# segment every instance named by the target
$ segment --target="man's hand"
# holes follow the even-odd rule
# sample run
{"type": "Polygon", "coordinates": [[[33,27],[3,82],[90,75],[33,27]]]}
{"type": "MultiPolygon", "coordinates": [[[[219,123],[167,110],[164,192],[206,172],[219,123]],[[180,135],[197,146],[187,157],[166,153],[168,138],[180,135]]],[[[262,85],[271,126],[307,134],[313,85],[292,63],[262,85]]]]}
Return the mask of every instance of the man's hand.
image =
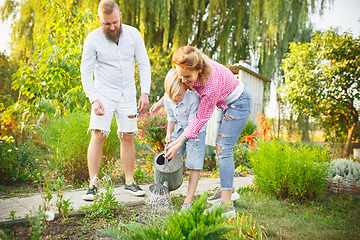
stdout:
{"type": "Polygon", "coordinates": [[[105,110],[103,105],[99,100],[95,100],[92,104],[92,107],[96,115],[101,116],[103,116],[105,114],[105,110]]]}
{"type": "Polygon", "coordinates": [[[138,106],[139,112],[142,112],[148,109],[149,105],[148,93],[147,95],[147,93],[143,93],[140,98],[138,102],[138,106]]]}

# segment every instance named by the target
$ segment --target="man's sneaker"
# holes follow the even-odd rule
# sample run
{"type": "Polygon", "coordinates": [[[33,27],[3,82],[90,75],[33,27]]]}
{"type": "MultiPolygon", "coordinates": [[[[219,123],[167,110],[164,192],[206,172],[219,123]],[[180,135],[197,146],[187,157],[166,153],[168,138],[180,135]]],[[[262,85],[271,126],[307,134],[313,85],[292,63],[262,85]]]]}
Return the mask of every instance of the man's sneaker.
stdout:
{"type": "Polygon", "coordinates": [[[125,191],[130,192],[134,195],[137,196],[143,196],[147,193],[146,192],[142,190],[139,186],[134,184],[134,183],[127,185],[126,183],[125,186],[125,191]]]}
{"type": "MultiPolygon", "coordinates": [[[[217,202],[221,199],[221,190],[219,189],[217,189],[214,194],[214,195],[208,198],[207,197],[207,202],[211,204],[215,204],[217,202]]],[[[233,189],[235,188],[233,188],[231,196],[231,201],[235,201],[239,199],[240,197],[240,195],[233,189]]]]}
{"type": "Polygon", "coordinates": [[[90,201],[94,201],[94,199],[98,191],[98,188],[94,185],[90,186],[92,187],[88,187],[87,192],[84,196],[83,194],[83,200],[90,201]]]}
{"type": "MultiPolygon", "coordinates": [[[[223,216],[224,215],[228,218],[235,218],[236,216],[236,214],[233,203],[231,202],[230,206],[223,212],[223,216]]],[[[219,199],[214,205],[208,209],[205,210],[204,213],[205,214],[212,212],[214,209],[225,205],[227,204],[223,199],[219,199]]]]}

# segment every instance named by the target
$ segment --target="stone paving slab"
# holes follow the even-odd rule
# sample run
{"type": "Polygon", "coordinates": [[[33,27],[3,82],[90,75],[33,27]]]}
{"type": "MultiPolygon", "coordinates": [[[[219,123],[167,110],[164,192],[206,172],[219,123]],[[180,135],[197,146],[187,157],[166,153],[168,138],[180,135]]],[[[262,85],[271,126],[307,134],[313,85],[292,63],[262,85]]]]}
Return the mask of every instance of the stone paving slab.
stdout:
{"type": "MultiPolygon", "coordinates": [[[[0,222],[10,220],[10,211],[16,211],[15,218],[24,218],[30,214],[30,209],[34,212],[38,210],[38,206],[43,204],[43,200],[40,194],[36,193],[37,194],[31,194],[27,197],[16,197],[4,199],[0,199],[0,222]]],[[[136,204],[141,203],[152,194],[149,190],[150,183],[145,185],[140,185],[143,190],[148,193],[143,197],[137,197],[129,193],[124,191],[124,187],[122,186],[114,188],[114,194],[117,201],[126,204],[136,204]]],[[[70,198],[72,203],[71,207],[78,211],[79,207],[92,204],[92,202],[84,201],[81,197],[86,193],[86,189],[79,189],[75,190],[64,192],[64,199],[66,200],[70,198]]],[[[220,178],[207,178],[205,179],[200,179],[197,188],[197,195],[209,190],[214,190],[216,187],[220,187],[220,178]]],[[[235,189],[252,184],[253,176],[249,175],[245,177],[234,177],[234,185],[235,189]]],[[[173,195],[177,195],[181,194],[186,195],[187,192],[188,182],[184,181],[182,185],[176,190],[169,192],[173,195]]],[[[53,199],[50,201],[51,209],[54,213],[58,213],[55,206],[56,198],[56,194],[53,194],[53,199]]],[[[100,189],[100,191],[105,191],[104,189],[100,189]]]]}

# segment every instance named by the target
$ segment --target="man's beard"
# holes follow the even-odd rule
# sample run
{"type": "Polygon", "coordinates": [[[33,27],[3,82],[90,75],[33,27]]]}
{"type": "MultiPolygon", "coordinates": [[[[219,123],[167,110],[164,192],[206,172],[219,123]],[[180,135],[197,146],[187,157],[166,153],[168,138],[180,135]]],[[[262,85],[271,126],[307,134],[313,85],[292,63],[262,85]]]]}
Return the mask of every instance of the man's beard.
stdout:
{"type": "Polygon", "coordinates": [[[107,38],[115,43],[118,43],[122,28],[122,25],[120,24],[119,28],[114,29],[116,30],[114,34],[112,33],[111,32],[110,27],[109,29],[105,29],[103,26],[102,29],[104,33],[107,38]]]}

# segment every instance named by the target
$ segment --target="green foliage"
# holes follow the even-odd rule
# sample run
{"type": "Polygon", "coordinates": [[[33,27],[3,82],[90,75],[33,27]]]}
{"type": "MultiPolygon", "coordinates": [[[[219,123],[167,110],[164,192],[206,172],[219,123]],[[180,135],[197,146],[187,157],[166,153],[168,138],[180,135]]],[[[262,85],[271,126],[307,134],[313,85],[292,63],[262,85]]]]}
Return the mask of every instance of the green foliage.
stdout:
{"type": "Polygon", "coordinates": [[[65,215],[63,216],[68,217],[69,212],[72,211],[71,203],[70,199],[65,200],[64,198],[63,200],[64,195],[64,191],[71,187],[66,185],[66,181],[64,176],[62,176],[55,179],[53,181],[53,186],[57,196],[57,201],[56,199],[55,205],[57,208],[58,212],[60,216],[65,215]]]}
{"type": "Polygon", "coordinates": [[[0,85],[0,112],[1,112],[16,101],[17,100],[18,92],[11,89],[12,79],[12,74],[16,72],[18,68],[18,64],[14,61],[9,58],[4,52],[0,52],[0,80],[1,78],[0,85]]]}
{"type": "Polygon", "coordinates": [[[252,216],[244,213],[240,216],[238,216],[233,220],[231,220],[229,224],[234,225],[235,229],[231,231],[227,234],[225,239],[233,240],[258,239],[267,239],[267,238],[264,232],[260,226],[256,223],[255,219],[252,218],[252,216]]]}
{"type": "Polygon", "coordinates": [[[45,211],[44,211],[42,206],[39,206],[38,211],[37,211],[34,213],[33,214],[31,209],[30,212],[31,216],[27,215],[26,216],[26,217],[29,221],[31,227],[32,235],[30,235],[30,239],[39,240],[41,237],[42,232],[47,228],[46,224],[44,227],[43,223],[45,220],[45,211]]]}
{"type": "MultiPolygon", "coordinates": [[[[129,0],[119,0],[118,3],[122,12],[122,22],[133,26],[139,29],[144,39],[148,49],[157,48],[162,52],[166,52],[170,49],[174,50],[183,45],[191,45],[196,46],[203,50],[206,54],[224,64],[233,63],[250,58],[250,51],[254,51],[258,57],[255,61],[255,65],[260,65],[261,72],[270,78],[273,73],[277,70],[284,53],[288,50],[288,42],[293,41],[300,41],[310,38],[311,30],[307,29],[309,11],[320,12],[326,7],[325,0],[300,1],[290,0],[273,1],[267,0],[242,0],[214,1],[202,0],[198,1],[168,0],[147,1],[129,0]]],[[[37,43],[37,32],[47,34],[48,29],[46,24],[53,16],[42,9],[39,1],[31,0],[24,0],[19,3],[8,1],[1,7],[3,20],[13,18],[14,24],[12,30],[12,48],[17,50],[13,53],[17,58],[24,59],[31,56],[37,43]]],[[[81,1],[63,0],[56,2],[65,5],[64,9],[71,9],[75,3],[84,8],[89,8],[92,12],[97,13],[98,1],[85,0],[81,1]]]]}
{"type": "Polygon", "coordinates": [[[337,175],[343,177],[344,179],[351,180],[360,180],[360,164],[350,159],[345,159],[339,158],[341,159],[337,159],[333,160],[330,164],[330,167],[328,175],[329,178],[332,178],[337,175]]]}
{"type": "Polygon", "coordinates": [[[37,180],[42,173],[43,169],[42,165],[38,159],[39,152],[41,151],[30,142],[27,142],[23,145],[19,145],[19,148],[15,147],[14,141],[7,142],[3,141],[0,144],[0,182],[5,184],[24,183],[28,183],[33,184],[37,180]]]}
{"type": "Polygon", "coordinates": [[[251,163],[253,167],[254,180],[254,184],[262,190],[273,194],[279,198],[288,198],[301,201],[311,200],[324,193],[327,182],[326,178],[330,157],[329,151],[319,146],[307,146],[300,143],[293,145],[293,146],[280,140],[274,140],[272,141],[257,141],[258,148],[249,153],[251,163]]]}
{"type": "MultiPolygon", "coordinates": [[[[151,88],[149,98],[150,106],[155,102],[159,100],[163,95],[165,91],[164,88],[164,80],[167,73],[172,67],[172,52],[164,50],[165,51],[161,51],[160,48],[156,46],[147,50],[151,66],[151,88]]],[[[138,71],[136,71],[136,85],[137,89],[138,97],[139,98],[141,92],[140,87],[141,89],[140,82],[140,77],[138,71]]]]}
{"type": "Polygon", "coordinates": [[[241,140],[245,135],[246,134],[250,135],[254,133],[253,132],[258,128],[256,126],[251,119],[249,119],[242,132],[238,140],[238,143],[241,143],[242,140],[241,140]]]}
{"type": "Polygon", "coordinates": [[[163,107],[157,114],[156,116],[152,116],[149,112],[139,114],[137,121],[138,127],[138,133],[137,137],[140,143],[146,144],[156,153],[164,150],[166,133],[167,123],[166,111],[163,107]]]}
{"type": "Polygon", "coordinates": [[[79,208],[82,210],[86,210],[87,211],[86,216],[87,219],[92,220],[90,219],[103,218],[113,218],[114,214],[113,213],[114,210],[118,209],[119,202],[117,201],[116,201],[113,188],[110,177],[109,177],[105,175],[104,177],[100,179],[99,184],[105,189],[105,193],[103,192],[97,193],[100,195],[96,197],[95,198],[93,204],[79,208]]]}
{"type": "Polygon", "coordinates": [[[37,41],[37,47],[28,64],[23,63],[20,68],[14,76],[13,88],[21,92],[22,98],[17,102],[16,107],[18,111],[23,112],[23,119],[28,119],[29,116],[36,116],[43,112],[52,115],[59,115],[66,114],[74,109],[85,108],[90,105],[81,87],[80,70],[80,66],[83,42],[87,34],[87,26],[94,18],[85,10],[71,5],[69,6],[61,2],[57,3],[43,0],[41,10],[46,13],[48,18],[45,23],[45,29],[48,29],[43,33],[39,31],[37,41]]]}
{"type": "Polygon", "coordinates": [[[226,217],[221,214],[227,206],[223,206],[216,209],[210,213],[204,214],[205,206],[207,195],[202,194],[199,199],[193,202],[193,209],[186,211],[182,211],[180,216],[179,212],[176,212],[163,218],[154,218],[153,223],[148,223],[145,227],[136,223],[124,224],[124,226],[129,230],[126,232],[119,230],[101,230],[101,232],[118,239],[122,238],[127,239],[219,239],[225,235],[230,230],[234,228],[234,226],[228,225],[226,221],[226,217]]]}
{"type": "MultiPolygon", "coordinates": [[[[51,119],[49,123],[45,126],[45,130],[48,136],[49,140],[50,157],[57,170],[58,176],[64,175],[69,182],[80,184],[88,179],[87,150],[89,142],[90,142],[91,134],[88,130],[90,115],[89,113],[77,111],[71,113],[67,116],[58,117],[51,119]]],[[[107,138],[104,145],[103,152],[102,167],[99,177],[102,177],[105,172],[112,172],[114,167],[115,162],[119,156],[119,150],[120,142],[117,133],[117,126],[114,118],[111,127],[111,132],[107,138]]]]}
{"type": "Polygon", "coordinates": [[[249,149],[248,144],[237,143],[233,149],[233,153],[235,168],[236,168],[241,165],[241,166],[250,167],[249,153],[249,149]]]}
{"type": "Polygon", "coordinates": [[[313,40],[308,43],[291,43],[290,48],[290,52],[287,54],[282,66],[285,72],[285,83],[281,90],[284,95],[284,100],[289,101],[292,106],[299,112],[304,113],[318,120],[329,136],[336,134],[343,137],[342,142],[346,140],[346,146],[343,155],[347,157],[350,153],[350,148],[354,133],[359,120],[359,107],[355,104],[360,97],[359,87],[360,83],[359,73],[360,57],[360,38],[354,38],[351,34],[346,32],[339,36],[334,30],[330,30],[323,33],[315,33],[313,40]]]}

